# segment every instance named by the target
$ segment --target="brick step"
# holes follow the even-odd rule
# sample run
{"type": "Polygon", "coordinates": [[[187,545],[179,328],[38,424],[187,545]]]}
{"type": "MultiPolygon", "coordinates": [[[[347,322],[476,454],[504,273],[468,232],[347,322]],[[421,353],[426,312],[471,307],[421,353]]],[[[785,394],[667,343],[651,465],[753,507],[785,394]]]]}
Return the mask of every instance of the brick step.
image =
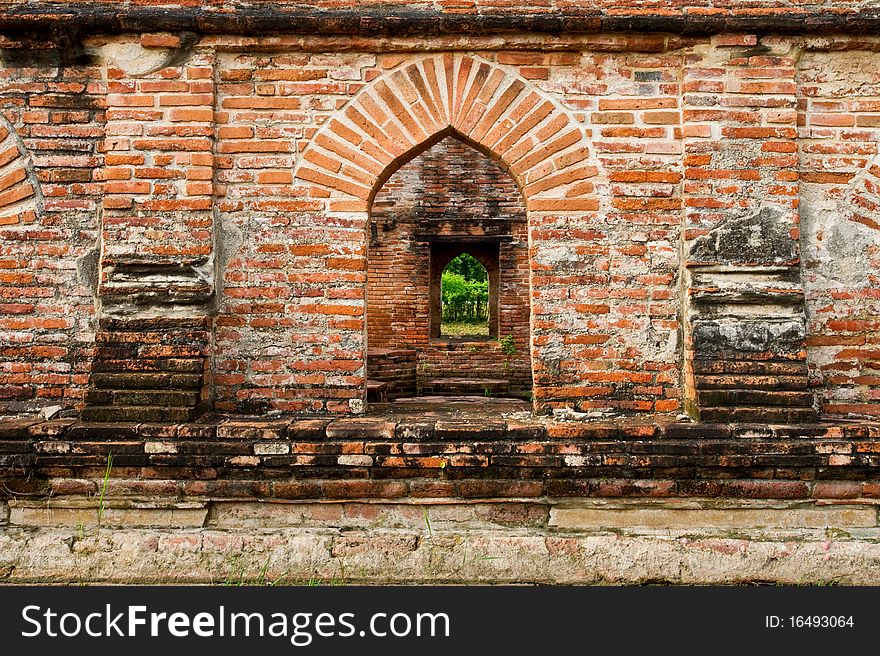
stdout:
{"type": "Polygon", "coordinates": [[[168,358],[152,359],[142,358],[117,360],[98,357],[92,364],[92,373],[114,373],[147,372],[164,372],[191,373],[200,374],[204,369],[206,361],[202,358],[168,358]]]}
{"type": "Polygon", "coordinates": [[[772,376],[728,375],[695,375],[695,387],[700,390],[709,389],[741,389],[794,390],[804,390],[809,388],[809,378],[805,375],[786,375],[772,376]]]}
{"type": "Polygon", "coordinates": [[[210,334],[203,330],[174,330],[170,331],[101,331],[96,336],[96,344],[102,347],[124,346],[130,344],[142,345],[149,344],[183,344],[206,343],[210,338],[210,334]]]}
{"type": "Polygon", "coordinates": [[[90,389],[86,392],[85,399],[86,403],[91,406],[164,406],[193,407],[198,403],[198,391],[170,390],[149,390],[143,389],[133,390],[90,389]]]}
{"type": "Polygon", "coordinates": [[[112,360],[117,359],[122,360],[140,358],[151,360],[156,359],[181,358],[193,359],[207,357],[208,347],[205,343],[185,343],[145,344],[133,342],[129,343],[103,344],[96,347],[96,359],[112,360]]]}
{"type": "Polygon", "coordinates": [[[701,389],[698,393],[699,402],[701,406],[780,406],[804,408],[813,406],[814,394],[809,391],[782,391],[758,389],[717,389],[709,390],[701,389]]]}
{"type": "Polygon", "coordinates": [[[695,375],[720,374],[747,375],[787,375],[801,376],[806,375],[807,369],[804,361],[787,361],[781,362],[777,361],[723,360],[707,360],[695,359],[692,364],[695,375]]]}
{"type": "Polygon", "coordinates": [[[90,384],[93,388],[110,389],[133,389],[166,390],[198,389],[202,383],[202,378],[201,374],[166,372],[160,373],[144,372],[130,373],[92,373],[90,377],[90,384]]]}
{"type": "Polygon", "coordinates": [[[510,389],[510,382],[502,379],[456,378],[440,378],[424,381],[420,394],[428,396],[458,396],[465,395],[488,396],[506,396],[510,389]]]}
{"type": "Polygon", "coordinates": [[[368,362],[378,360],[388,359],[396,361],[399,360],[414,360],[419,352],[413,349],[368,349],[367,354],[367,358],[368,362]]]}
{"type": "Polygon", "coordinates": [[[727,407],[700,407],[699,414],[701,422],[722,423],[764,423],[787,424],[810,423],[817,421],[817,414],[813,408],[799,407],[794,408],[765,406],[758,407],[752,406],[731,406],[727,407]]]}
{"type": "Polygon", "coordinates": [[[385,382],[373,380],[367,380],[367,398],[368,402],[383,402],[387,401],[388,384],[385,382]]]}
{"type": "Polygon", "coordinates": [[[151,406],[91,406],[83,408],[81,415],[82,421],[93,422],[176,422],[189,421],[195,417],[195,408],[179,407],[151,406]]]}
{"type": "MultiPolygon", "coordinates": [[[[211,322],[210,318],[206,316],[198,317],[115,318],[105,317],[100,320],[100,327],[102,331],[115,332],[128,332],[161,331],[168,333],[176,331],[195,330],[207,330],[211,322]]],[[[112,265],[119,260],[112,255],[106,253],[103,259],[105,265],[112,265]]]]}

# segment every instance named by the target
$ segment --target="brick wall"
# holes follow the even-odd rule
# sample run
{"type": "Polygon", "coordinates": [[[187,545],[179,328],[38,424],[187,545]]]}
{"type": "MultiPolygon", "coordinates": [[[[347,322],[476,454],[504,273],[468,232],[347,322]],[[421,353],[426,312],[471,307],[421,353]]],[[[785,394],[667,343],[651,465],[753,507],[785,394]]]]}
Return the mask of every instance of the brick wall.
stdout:
{"type": "Polygon", "coordinates": [[[98,258],[98,208],[103,190],[101,178],[105,85],[100,64],[81,50],[44,44],[40,47],[15,49],[12,41],[0,69],[0,299],[0,412],[34,411],[46,406],[59,405],[70,408],[83,402],[93,350],[95,307],[94,303],[98,258]]]}
{"type": "Polygon", "coordinates": [[[758,48],[755,36],[719,37],[712,52],[695,52],[687,58],[686,76],[685,199],[685,263],[690,291],[689,318],[686,342],[696,393],[692,396],[703,419],[724,421],[748,414],[770,421],[796,421],[813,419],[812,397],[804,389],[806,381],[803,287],[800,280],[795,61],[788,44],[758,48]]]}
{"type": "Polygon", "coordinates": [[[216,323],[215,380],[216,408],[224,410],[253,411],[270,407],[285,411],[350,411],[360,407],[364,388],[365,222],[342,215],[321,216],[322,197],[292,179],[303,146],[313,138],[317,129],[376,73],[376,54],[286,53],[271,55],[222,53],[218,59],[217,133],[219,141],[217,166],[219,227],[222,232],[221,299],[216,323]]]}
{"type": "Polygon", "coordinates": [[[7,37],[0,69],[0,104],[4,118],[0,147],[0,398],[5,413],[58,403],[71,410],[82,407],[94,355],[96,312],[112,325],[134,320],[123,333],[146,332],[155,318],[210,324],[206,401],[220,411],[359,412],[364,409],[368,320],[369,215],[375,194],[428,145],[453,132],[497,162],[521,195],[526,218],[512,243],[528,244],[530,344],[520,308],[512,322],[533,375],[536,408],[610,409],[624,413],[676,413],[686,407],[710,419],[808,420],[815,412],[878,415],[878,109],[876,37],[818,37],[731,33],[683,38],[645,33],[528,35],[512,32],[504,36],[408,37],[382,41],[363,36],[98,35],[76,40],[7,37]]]}
{"type": "Polygon", "coordinates": [[[880,53],[858,49],[841,52],[807,52],[800,58],[797,75],[798,86],[799,166],[801,173],[800,197],[807,317],[807,351],[811,386],[818,393],[817,404],[828,415],[854,414],[880,416],[880,260],[880,158],[877,151],[880,138],[880,53]]]}

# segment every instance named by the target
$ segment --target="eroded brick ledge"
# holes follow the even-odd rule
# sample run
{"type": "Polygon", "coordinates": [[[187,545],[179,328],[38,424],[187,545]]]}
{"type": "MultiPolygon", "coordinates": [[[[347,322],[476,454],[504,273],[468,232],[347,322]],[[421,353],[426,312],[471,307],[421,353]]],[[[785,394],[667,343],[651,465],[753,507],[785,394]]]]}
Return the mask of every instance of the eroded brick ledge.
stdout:
{"type": "Polygon", "coordinates": [[[185,423],[102,423],[24,418],[0,421],[0,491],[0,579],[5,583],[221,583],[228,580],[291,582],[319,580],[353,583],[749,583],[753,582],[875,584],[880,580],[880,423],[863,421],[786,425],[682,423],[663,418],[565,422],[515,411],[480,417],[478,411],[445,408],[443,412],[388,412],[364,418],[271,418],[212,417],[185,423]],[[114,454],[109,478],[104,481],[109,453],[114,454]]]}
{"type": "Polygon", "coordinates": [[[190,423],[91,423],[68,419],[42,421],[31,417],[0,421],[0,458],[7,494],[97,494],[111,453],[112,469],[108,492],[122,496],[309,499],[404,498],[666,497],[719,497],[785,499],[880,499],[880,423],[866,421],[788,425],[678,423],[660,419],[599,421],[559,421],[548,419],[400,416],[390,414],[376,417],[254,420],[218,417],[190,423]]]}
{"type": "Polygon", "coordinates": [[[632,31],[705,35],[737,31],[767,33],[821,33],[825,32],[876,33],[880,27],[880,10],[857,0],[836,3],[831,11],[823,3],[767,2],[737,6],[733,3],[681,3],[673,10],[665,2],[645,2],[628,9],[608,0],[576,5],[558,0],[539,7],[514,2],[505,7],[476,1],[464,12],[457,6],[448,11],[432,2],[413,2],[403,6],[384,2],[359,3],[356,8],[329,5],[321,8],[301,2],[276,2],[267,7],[226,0],[204,3],[194,7],[143,2],[56,3],[44,0],[29,0],[0,8],[0,30],[35,31],[58,35],[66,33],[115,33],[131,31],[159,30],[248,35],[284,32],[315,35],[392,36],[462,34],[476,35],[512,31],[540,33],[632,31]]]}

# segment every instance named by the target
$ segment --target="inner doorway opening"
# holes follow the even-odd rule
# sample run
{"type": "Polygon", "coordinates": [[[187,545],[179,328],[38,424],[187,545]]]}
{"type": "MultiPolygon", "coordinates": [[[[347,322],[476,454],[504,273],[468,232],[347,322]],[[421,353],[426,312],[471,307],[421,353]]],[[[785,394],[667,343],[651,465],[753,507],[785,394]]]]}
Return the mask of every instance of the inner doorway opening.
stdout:
{"type": "Polygon", "coordinates": [[[524,201],[515,180],[498,163],[454,136],[448,136],[397,170],[376,193],[370,212],[367,280],[368,400],[389,400],[424,395],[528,398],[532,381],[529,329],[529,272],[527,222],[524,201]]]}
{"type": "Polygon", "coordinates": [[[461,338],[489,337],[490,301],[489,276],[485,267],[475,258],[467,253],[462,253],[454,258],[441,273],[441,318],[440,337],[461,338]]]}

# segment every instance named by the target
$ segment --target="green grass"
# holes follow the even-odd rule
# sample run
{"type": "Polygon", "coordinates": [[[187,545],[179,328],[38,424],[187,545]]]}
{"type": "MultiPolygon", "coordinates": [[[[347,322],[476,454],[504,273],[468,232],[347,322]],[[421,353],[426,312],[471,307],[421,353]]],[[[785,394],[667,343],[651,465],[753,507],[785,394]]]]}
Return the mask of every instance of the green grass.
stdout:
{"type": "Polygon", "coordinates": [[[487,323],[442,322],[441,327],[441,335],[445,337],[482,336],[488,337],[489,333],[487,323]]]}
{"type": "Polygon", "coordinates": [[[106,508],[106,494],[111,474],[113,457],[112,458],[112,453],[108,453],[106,469],[104,475],[100,492],[98,511],[98,525],[100,525],[106,508]]]}

